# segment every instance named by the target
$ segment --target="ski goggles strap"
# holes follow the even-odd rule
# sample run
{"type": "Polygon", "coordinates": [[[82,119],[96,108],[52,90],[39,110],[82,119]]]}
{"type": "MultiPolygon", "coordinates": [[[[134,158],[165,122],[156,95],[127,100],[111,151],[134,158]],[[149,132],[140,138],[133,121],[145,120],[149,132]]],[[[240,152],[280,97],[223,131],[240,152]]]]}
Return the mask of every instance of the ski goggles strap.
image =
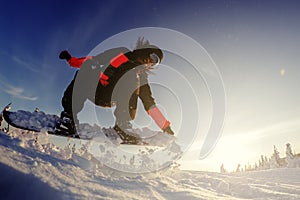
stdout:
{"type": "Polygon", "coordinates": [[[156,65],[160,63],[161,61],[158,55],[154,53],[151,53],[149,57],[150,57],[151,61],[153,64],[154,65],[156,65]]]}

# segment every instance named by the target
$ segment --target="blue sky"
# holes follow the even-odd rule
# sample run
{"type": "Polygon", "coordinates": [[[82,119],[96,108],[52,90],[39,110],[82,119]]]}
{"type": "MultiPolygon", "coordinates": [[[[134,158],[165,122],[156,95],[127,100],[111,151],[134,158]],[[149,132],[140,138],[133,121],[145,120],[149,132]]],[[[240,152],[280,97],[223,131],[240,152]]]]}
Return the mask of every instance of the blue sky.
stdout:
{"type": "MultiPolygon", "coordinates": [[[[179,31],[191,37],[201,44],[211,56],[217,65],[223,78],[226,91],[226,116],[223,135],[216,149],[208,160],[217,167],[226,154],[221,150],[228,149],[227,154],[233,154],[237,151],[229,141],[236,140],[242,153],[233,157],[231,162],[225,162],[225,167],[257,158],[263,153],[267,155],[272,153],[272,145],[276,144],[284,156],[284,146],[286,142],[290,142],[296,150],[300,151],[299,135],[300,129],[300,96],[298,90],[300,83],[299,50],[300,42],[299,38],[300,32],[299,14],[300,3],[296,1],[236,1],[232,0],[216,1],[155,1],[68,1],[63,3],[59,1],[34,1],[7,1],[0,6],[0,105],[5,106],[8,102],[13,102],[13,108],[32,110],[36,107],[51,113],[59,113],[62,108],[60,104],[61,97],[65,88],[73,77],[75,70],[68,67],[65,62],[58,59],[58,55],[61,50],[67,49],[76,56],[87,55],[97,44],[113,35],[129,29],[143,27],[163,27],[179,31]]],[[[207,167],[203,160],[199,167],[207,167]]],[[[195,151],[199,151],[195,145],[195,151]]]]}

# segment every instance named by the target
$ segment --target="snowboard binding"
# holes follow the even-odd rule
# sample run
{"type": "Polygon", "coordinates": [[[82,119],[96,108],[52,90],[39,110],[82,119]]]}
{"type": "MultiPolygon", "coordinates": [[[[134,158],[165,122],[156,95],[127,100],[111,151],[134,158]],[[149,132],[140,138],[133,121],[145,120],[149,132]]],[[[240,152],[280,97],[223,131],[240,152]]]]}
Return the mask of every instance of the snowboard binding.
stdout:
{"type": "Polygon", "coordinates": [[[119,136],[123,142],[120,144],[139,144],[141,141],[141,139],[137,134],[130,132],[127,130],[121,128],[117,125],[116,124],[113,128],[115,131],[119,136]]]}

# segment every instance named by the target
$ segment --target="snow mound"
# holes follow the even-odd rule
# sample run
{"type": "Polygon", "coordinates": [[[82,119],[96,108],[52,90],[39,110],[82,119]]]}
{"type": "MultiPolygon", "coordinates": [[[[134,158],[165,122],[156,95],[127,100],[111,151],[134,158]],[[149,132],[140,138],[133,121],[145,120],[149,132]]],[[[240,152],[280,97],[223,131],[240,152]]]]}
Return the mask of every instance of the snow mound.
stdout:
{"type": "MultiPolygon", "coordinates": [[[[109,167],[99,160],[94,157],[88,149],[90,143],[82,143],[75,147],[71,144],[72,140],[67,140],[67,142],[59,141],[65,144],[60,147],[51,143],[52,136],[47,134],[47,132],[38,133],[25,131],[15,129],[7,133],[0,132],[0,168],[1,176],[0,183],[1,199],[73,199],[231,199],[300,199],[300,193],[299,182],[300,168],[287,168],[230,174],[223,174],[211,172],[182,171],[178,169],[178,164],[174,163],[170,167],[150,173],[134,174],[126,173],[109,167]]],[[[105,152],[108,147],[104,147],[105,152]]]]}
{"type": "MultiPolygon", "coordinates": [[[[109,167],[123,172],[134,173],[142,173],[155,171],[167,167],[182,156],[182,152],[180,147],[176,142],[176,138],[174,137],[158,131],[153,131],[147,128],[141,129],[132,129],[131,131],[135,134],[140,136],[141,140],[141,144],[147,144],[147,146],[131,145],[119,145],[122,141],[114,130],[113,128],[104,128],[94,124],[93,126],[89,124],[85,123],[83,124],[79,124],[76,129],[81,140],[73,139],[73,144],[79,146],[84,144],[86,149],[97,159],[109,167]]],[[[16,126],[45,133],[54,129],[59,120],[58,116],[46,114],[42,112],[30,112],[20,110],[16,112],[10,112],[9,116],[11,120],[16,126]]],[[[55,142],[60,140],[58,137],[55,142]]]]}
{"type": "Polygon", "coordinates": [[[88,124],[80,124],[77,131],[78,131],[80,138],[91,138],[91,140],[87,142],[82,140],[81,143],[86,142],[86,148],[99,160],[109,167],[123,172],[132,173],[142,173],[155,171],[167,167],[182,156],[182,152],[180,147],[176,142],[175,137],[161,132],[153,131],[147,128],[141,129],[133,129],[136,134],[138,134],[147,145],[120,145],[121,140],[112,128],[102,128],[96,125],[92,126],[88,124]]]}
{"type": "Polygon", "coordinates": [[[18,111],[10,113],[10,119],[17,125],[31,130],[35,130],[39,131],[43,128],[48,131],[54,131],[55,125],[59,122],[60,118],[58,116],[50,114],[47,114],[41,111],[37,112],[31,112],[22,110],[18,110],[18,111]]]}

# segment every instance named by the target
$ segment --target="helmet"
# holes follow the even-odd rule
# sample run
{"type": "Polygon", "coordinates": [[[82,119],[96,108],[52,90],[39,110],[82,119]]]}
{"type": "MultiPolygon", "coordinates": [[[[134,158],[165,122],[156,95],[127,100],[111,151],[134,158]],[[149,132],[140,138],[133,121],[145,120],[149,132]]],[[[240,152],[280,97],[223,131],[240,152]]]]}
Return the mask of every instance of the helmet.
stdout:
{"type": "Polygon", "coordinates": [[[145,60],[149,60],[150,58],[150,62],[154,64],[152,65],[156,65],[160,63],[163,58],[163,53],[161,49],[154,45],[150,45],[149,41],[148,40],[144,41],[144,38],[138,38],[138,39],[135,50],[133,52],[135,56],[136,59],[145,60]]]}
{"type": "Polygon", "coordinates": [[[157,47],[153,45],[151,45],[151,46],[139,49],[134,50],[133,53],[134,54],[136,59],[145,60],[151,59],[149,61],[155,65],[160,63],[163,57],[163,52],[157,47]]]}

